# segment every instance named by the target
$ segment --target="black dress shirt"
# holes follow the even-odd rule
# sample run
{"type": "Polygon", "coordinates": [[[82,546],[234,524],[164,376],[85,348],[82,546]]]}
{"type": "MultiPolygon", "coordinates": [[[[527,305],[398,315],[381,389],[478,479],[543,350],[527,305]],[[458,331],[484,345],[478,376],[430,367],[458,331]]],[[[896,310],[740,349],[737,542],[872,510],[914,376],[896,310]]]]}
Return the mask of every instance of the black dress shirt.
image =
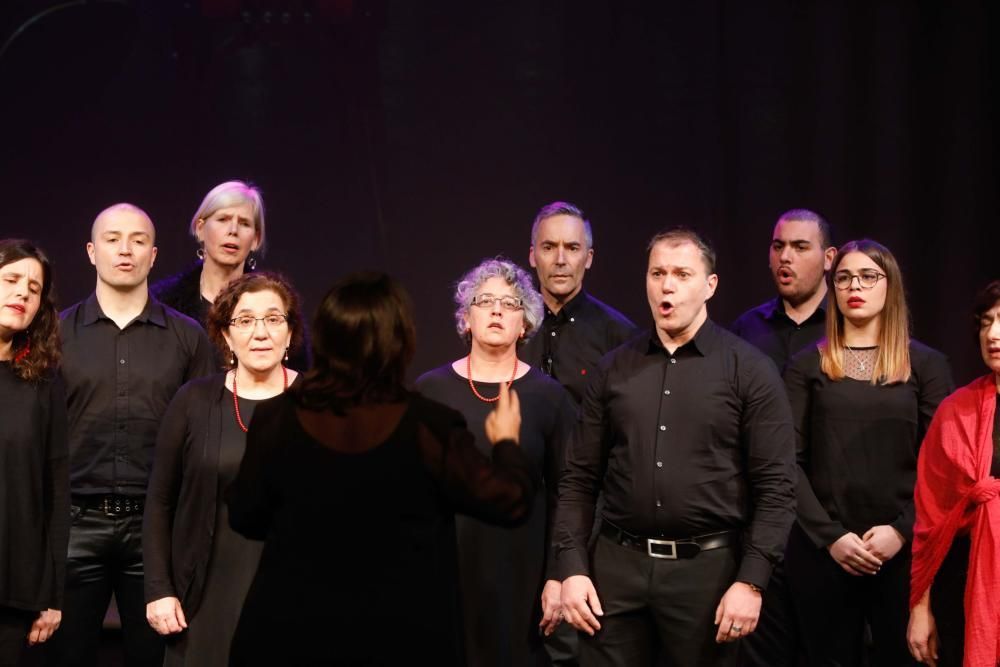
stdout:
{"type": "Polygon", "coordinates": [[[582,402],[589,373],[593,372],[599,360],[608,352],[617,347],[636,334],[636,326],[621,313],[581,290],[555,314],[546,307],[542,327],[521,349],[520,356],[529,364],[554,378],[565,387],[578,405],[582,402]]]}
{"type": "Polygon", "coordinates": [[[742,314],[732,325],[731,329],[734,333],[755,346],[771,358],[779,370],[783,371],[792,356],[825,336],[825,309],[822,304],[805,320],[800,324],[789,318],[785,312],[783,301],[778,297],[762,304],[742,314]]]}
{"type": "Polygon", "coordinates": [[[861,535],[874,525],[890,525],[911,541],[915,514],[913,498],[918,450],[938,405],[954,389],[949,364],[942,354],[914,341],[910,341],[911,377],[907,382],[881,386],[848,378],[833,382],[821,371],[819,350],[805,350],[791,359],[785,377],[797,435],[798,485],[798,523],[817,547],[825,547],[850,531],[861,535]]]}
{"type": "Polygon", "coordinates": [[[754,347],[708,320],[691,341],[669,354],[655,335],[637,336],[602,359],[587,388],[580,423],[571,443],[566,470],[561,480],[556,540],[561,577],[589,573],[587,550],[597,493],[603,490],[606,501],[603,517],[619,528],[640,536],[679,539],[726,530],[744,530],[743,556],[736,579],[765,588],[774,563],[780,559],[794,516],[794,435],[788,400],[775,366],[754,347]]]}
{"type": "Polygon", "coordinates": [[[61,371],[66,386],[69,429],[70,481],[71,491],[76,494],[120,494],[138,496],[145,495],[160,420],[177,390],[188,380],[210,374],[213,369],[211,346],[205,333],[196,322],[150,298],[140,314],[122,330],[102,312],[95,294],[60,314],[63,355],[61,371]]]}

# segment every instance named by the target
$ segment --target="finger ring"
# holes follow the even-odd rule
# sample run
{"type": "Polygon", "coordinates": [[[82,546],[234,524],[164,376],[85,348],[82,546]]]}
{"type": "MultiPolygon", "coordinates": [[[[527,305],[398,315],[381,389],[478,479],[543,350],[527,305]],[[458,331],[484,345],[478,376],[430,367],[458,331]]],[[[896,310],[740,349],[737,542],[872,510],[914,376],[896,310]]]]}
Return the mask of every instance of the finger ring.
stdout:
{"type": "Polygon", "coordinates": [[[740,626],[735,626],[735,625],[731,627],[731,631],[737,632],[738,633],[742,631],[742,627],[740,626]]]}

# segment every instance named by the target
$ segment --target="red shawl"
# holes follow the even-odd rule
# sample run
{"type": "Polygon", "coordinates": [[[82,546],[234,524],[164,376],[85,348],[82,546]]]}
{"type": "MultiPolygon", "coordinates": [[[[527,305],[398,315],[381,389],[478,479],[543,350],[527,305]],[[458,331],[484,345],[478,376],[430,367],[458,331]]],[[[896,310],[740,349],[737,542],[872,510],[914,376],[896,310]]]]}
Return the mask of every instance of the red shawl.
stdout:
{"type": "Polygon", "coordinates": [[[940,404],[920,450],[915,494],[916,518],[912,548],[911,607],[916,604],[929,588],[957,533],[970,533],[971,547],[964,605],[966,625],[964,667],[996,667],[1000,658],[1000,498],[1000,480],[990,476],[993,448],[992,435],[997,389],[994,374],[976,380],[953,393],[940,404]]]}

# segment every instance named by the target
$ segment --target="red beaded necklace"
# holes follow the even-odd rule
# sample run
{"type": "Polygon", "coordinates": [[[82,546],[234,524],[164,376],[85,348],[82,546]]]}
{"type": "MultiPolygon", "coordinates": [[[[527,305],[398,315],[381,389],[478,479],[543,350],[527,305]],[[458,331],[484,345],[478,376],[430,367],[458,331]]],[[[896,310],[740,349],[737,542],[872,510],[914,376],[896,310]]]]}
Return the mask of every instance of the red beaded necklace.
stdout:
{"type": "MultiPolygon", "coordinates": [[[[499,394],[495,397],[489,398],[485,397],[478,392],[474,385],[471,367],[471,353],[467,358],[467,377],[470,388],[475,396],[480,400],[484,402],[491,403],[495,402],[499,400],[499,394]]],[[[508,386],[513,382],[516,376],[518,368],[518,360],[515,355],[515,363],[511,378],[508,382],[508,386]]]]}
{"type": "MultiPolygon", "coordinates": [[[[238,425],[244,433],[249,430],[242,420],[238,404],[237,381],[237,370],[233,368],[233,400],[235,419],[238,425]]],[[[288,377],[287,368],[282,365],[283,377],[283,391],[288,389],[288,377]]]]}

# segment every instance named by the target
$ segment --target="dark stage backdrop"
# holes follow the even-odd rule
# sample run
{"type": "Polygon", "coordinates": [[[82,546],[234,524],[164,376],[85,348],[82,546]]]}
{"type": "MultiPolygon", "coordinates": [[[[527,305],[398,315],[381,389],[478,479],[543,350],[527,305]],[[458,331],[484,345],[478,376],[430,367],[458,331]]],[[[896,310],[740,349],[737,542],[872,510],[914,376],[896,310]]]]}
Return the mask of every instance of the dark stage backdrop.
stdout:
{"type": "Polygon", "coordinates": [[[996,52],[999,4],[992,2],[641,2],[336,0],[323,2],[94,0],[27,20],[52,3],[10,0],[0,4],[0,236],[28,236],[40,242],[56,261],[62,306],[87,296],[95,280],[83,250],[94,214],[114,201],[131,201],[148,210],[159,228],[159,257],[152,276],[155,280],[193,261],[195,246],[185,229],[207,189],[232,177],[259,184],[266,198],[270,249],[261,265],[289,273],[312,308],[335,278],[352,269],[379,267],[404,280],[420,313],[416,373],[464,353],[452,325],[451,284],[482,257],[504,254],[526,264],[530,221],[537,207],[555,198],[577,202],[594,221],[596,258],[586,286],[642,324],[649,321],[643,282],[645,242],[658,228],[683,222],[704,232],[718,246],[720,286],[709,313],[722,324],[771,295],[766,253],[772,221],[788,207],[816,208],[834,223],[840,241],[870,235],[894,249],[904,268],[917,337],[950,354],[960,383],[981,372],[967,311],[975,289],[1000,274],[998,263],[996,52]]]}

